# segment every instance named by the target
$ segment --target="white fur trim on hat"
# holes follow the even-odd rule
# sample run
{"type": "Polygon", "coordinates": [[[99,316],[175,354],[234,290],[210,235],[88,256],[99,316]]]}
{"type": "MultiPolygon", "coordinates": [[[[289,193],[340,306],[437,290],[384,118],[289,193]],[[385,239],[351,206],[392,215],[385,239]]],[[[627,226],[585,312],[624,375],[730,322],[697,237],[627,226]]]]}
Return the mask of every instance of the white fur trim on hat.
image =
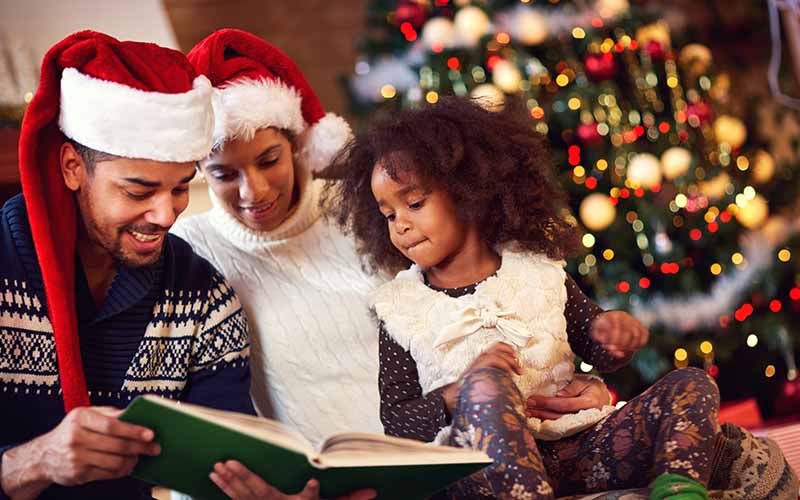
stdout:
{"type": "Polygon", "coordinates": [[[341,150],[352,137],[351,128],[343,118],[333,113],[328,113],[308,130],[300,139],[301,147],[300,156],[304,165],[312,171],[318,171],[327,167],[336,154],[341,150]]]}
{"type": "Polygon", "coordinates": [[[215,147],[222,145],[226,140],[241,139],[247,141],[251,140],[259,129],[274,127],[288,130],[297,135],[301,134],[306,126],[301,110],[302,98],[298,91],[278,80],[262,78],[257,80],[253,79],[243,79],[221,88],[214,88],[214,103],[215,119],[213,139],[215,147]]]}
{"type": "Polygon", "coordinates": [[[143,91],[125,85],[88,76],[73,68],[67,68],[62,72],[60,102],[59,127],[67,137],[87,147],[117,156],[162,161],[183,162],[200,160],[210,153],[212,142],[213,112],[211,104],[211,84],[205,76],[198,76],[193,82],[193,90],[184,93],[176,94],[143,91]]]}

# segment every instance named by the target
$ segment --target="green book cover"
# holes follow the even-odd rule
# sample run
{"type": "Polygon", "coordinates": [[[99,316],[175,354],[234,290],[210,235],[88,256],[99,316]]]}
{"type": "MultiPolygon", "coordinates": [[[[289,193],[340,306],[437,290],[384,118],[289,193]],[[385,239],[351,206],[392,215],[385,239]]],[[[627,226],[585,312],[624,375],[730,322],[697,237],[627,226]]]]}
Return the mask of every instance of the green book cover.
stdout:
{"type": "Polygon", "coordinates": [[[153,429],[162,451],[158,457],[141,456],[133,475],[137,478],[203,499],[224,499],[228,498],[208,477],[215,463],[232,459],[238,460],[273,486],[288,494],[299,493],[310,478],[319,479],[322,498],[333,498],[362,488],[374,488],[382,500],[406,500],[423,499],[452,483],[477,471],[491,463],[491,459],[483,453],[470,450],[428,445],[415,441],[365,433],[342,434],[327,440],[319,453],[297,433],[271,420],[230,412],[219,411],[148,395],[135,399],[121,416],[121,420],[153,429]]]}

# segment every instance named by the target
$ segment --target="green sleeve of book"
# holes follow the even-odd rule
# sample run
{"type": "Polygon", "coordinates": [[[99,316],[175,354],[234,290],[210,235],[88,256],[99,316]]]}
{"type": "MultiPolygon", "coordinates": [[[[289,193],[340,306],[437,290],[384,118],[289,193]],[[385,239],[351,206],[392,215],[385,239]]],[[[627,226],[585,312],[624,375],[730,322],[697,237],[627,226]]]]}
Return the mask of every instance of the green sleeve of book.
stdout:
{"type": "Polygon", "coordinates": [[[158,457],[141,456],[133,476],[149,482],[176,490],[200,499],[227,499],[226,495],[211,482],[209,475],[215,463],[232,459],[238,460],[273,486],[287,494],[299,493],[310,478],[319,479],[321,486],[321,498],[334,498],[362,488],[375,488],[379,499],[415,500],[425,498],[448,485],[486,466],[485,463],[415,465],[401,466],[375,466],[316,469],[305,455],[205,420],[137,398],[119,419],[153,429],[162,450],[158,457]]]}

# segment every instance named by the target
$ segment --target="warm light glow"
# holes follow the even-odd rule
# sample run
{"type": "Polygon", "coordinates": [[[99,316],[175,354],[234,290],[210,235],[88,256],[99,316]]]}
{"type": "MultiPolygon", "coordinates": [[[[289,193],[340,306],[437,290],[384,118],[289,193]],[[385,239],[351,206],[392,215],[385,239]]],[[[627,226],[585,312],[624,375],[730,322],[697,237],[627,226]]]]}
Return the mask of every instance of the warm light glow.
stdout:
{"type": "Polygon", "coordinates": [[[581,39],[585,38],[586,34],[584,30],[579,27],[577,27],[572,30],[572,36],[577,39],[581,39]]]}
{"type": "Polygon", "coordinates": [[[614,251],[611,249],[605,249],[602,254],[604,259],[608,260],[606,261],[611,261],[614,257],[614,251]]]}
{"type": "Polygon", "coordinates": [[[582,240],[582,244],[587,248],[589,248],[593,247],[596,241],[595,237],[592,234],[588,233],[583,236],[582,240]]]}
{"type": "Polygon", "coordinates": [[[736,162],[737,166],[739,170],[744,171],[748,169],[749,165],[749,159],[744,156],[738,156],[736,162]]]}
{"type": "Polygon", "coordinates": [[[765,369],[765,377],[770,378],[774,376],[776,372],[776,369],[774,365],[770,364],[765,369]]]}
{"type": "Polygon", "coordinates": [[[778,253],[778,259],[782,262],[788,262],[791,258],[791,253],[789,249],[787,248],[783,248],[785,249],[781,249],[778,253]]]}
{"type": "Polygon", "coordinates": [[[683,348],[679,348],[675,350],[674,355],[675,360],[679,361],[683,361],[687,360],[688,356],[688,352],[684,349],[683,348]]]}
{"type": "Polygon", "coordinates": [[[731,260],[733,264],[738,265],[742,264],[744,262],[744,258],[742,254],[737,252],[731,256],[731,260]]]}
{"type": "Polygon", "coordinates": [[[585,373],[586,373],[590,372],[593,368],[593,366],[582,361],[580,364],[580,370],[585,373]]]}
{"type": "Polygon", "coordinates": [[[723,269],[721,265],[719,263],[715,263],[710,266],[710,270],[712,274],[717,275],[721,274],[723,269]]]}
{"type": "Polygon", "coordinates": [[[564,74],[559,74],[556,78],[556,82],[558,86],[562,87],[566,86],[569,82],[569,78],[564,74]]]}
{"type": "Polygon", "coordinates": [[[713,344],[709,341],[703,341],[700,345],[700,351],[705,355],[707,355],[713,352],[713,344]]]}
{"type": "Polygon", "coordinates": [[[387,84],[382,86],[380,92],[382,97],[386,99],[390,99],[396,96],[396,90],[394,86],[390,84],[387,84]]]}
{"type": "Polygon", "coordinates": [[[496,35],[496,39],[498,43],[503,44],[507,44],[510,42],[510,38],[509,34],[504,32],[501,32],[496,35]]]}
{"type": "Polygon", "coordinates": [[[577,97],[573,97],[568,100],[568,104],[569,109],[574,110],[578,110],[581,106],[581,100],[577,97]]]}
{"type": "Polygon", "coordinates": [[[586,172],[584,167],[580,165],[574,167],[573,171],[573,175],[576,177],[581,177],[585,176],[586,172]]]}
{"type": "Polygon", "coordinates": [[[688,201],[687,197],[684,194],[680,193],[675,198],[675,204],[680,208],[684,208],[686,205],[688,201]]]}
{"type": "Polygon", "coordinates": [[[426,95],[426,101],[431,104],[436,104],[434,103],[438,102],[439,97],[437,92],[435,91],[429,91],[426,95]]]}
{"type": "Polygon", "coordinates": [[[746,342],[747,346],[752,348],[756,347],[758,343],[758,339],[757,335],[753,334],[749,334],[746,340],[746,342]]]}
{"type": "Polygon", "coordinates": [[[601,159],[596,162],[596,166],[598,170],[603,171],[604,171],[608,168],[608,164],[606,160],[605,159],[601,159]]]}

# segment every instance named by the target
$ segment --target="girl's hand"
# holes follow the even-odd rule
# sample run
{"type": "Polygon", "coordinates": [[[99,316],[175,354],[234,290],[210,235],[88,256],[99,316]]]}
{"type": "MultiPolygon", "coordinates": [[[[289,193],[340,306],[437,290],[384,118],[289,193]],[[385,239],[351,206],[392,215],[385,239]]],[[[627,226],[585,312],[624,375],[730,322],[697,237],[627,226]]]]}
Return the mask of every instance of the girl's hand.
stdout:
{"type": "Polygon", "coordinates": [[[473,371],[482,368],[495,368],[503,371],[512,376],[522,374],[522,368],[518,360],[516,350],[508,344],[502,342],[498,342],[479,355],[461,375],[458,381],[446,387],[442,394],[448,413],[450,416],[455,408],[460,380],[473,371]]]}
{"type": "MultiPolygon", "coordinates": [[[[237,461],[231,460],[215,464],[214,469],[210,474],[210,479],[227,495],[234,500],[319,500],[319,482],[313,479],[309,481],[301,492],[295,495],[286,495],[277,490],[237,461]]],[[[375,490],[361,490],[341,497],[335,500],[367,500],[375,498],[376,494],[375,490]]]]}
{"type": "Polygon", "coordinates": [[[649,337],[649,331],[635,318],[624,311],[609,311],[600,314],[593,320],[591,338],[599,343],[612,357],[619,359],[631,356],[647,344],[649,337]]]}
{"type": "Polygon", "coordinates": [[[536,396],[529,397],[526,403],[526,416],[530,418],[535,417],[543,420],[556,419],[566,414],[576,413],[580,410],[594,408],[600,408],[611,403],[611,397],[607,387],[603,381],[597,378],[584,375],[575,375],[574,379],[554,397],[536,396]]]}

